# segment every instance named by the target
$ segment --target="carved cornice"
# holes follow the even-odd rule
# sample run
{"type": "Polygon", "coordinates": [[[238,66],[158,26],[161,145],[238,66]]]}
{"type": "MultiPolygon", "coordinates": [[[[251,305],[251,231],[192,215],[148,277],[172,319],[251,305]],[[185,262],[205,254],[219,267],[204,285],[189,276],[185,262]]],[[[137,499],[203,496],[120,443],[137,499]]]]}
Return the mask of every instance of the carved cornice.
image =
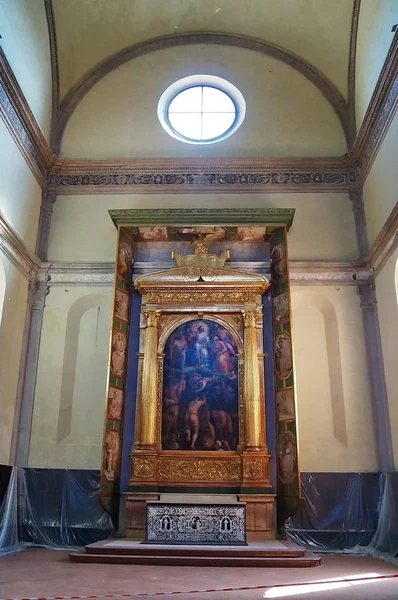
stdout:
{"type": "Polygon", "coordinates": [[[21,152],[40,185],[43,187],[46,183],[48,172],[51,168],[55,158],[34,116],[3,52],[0,47],[0,115],[21,152]]]}
{"type": "Polygon", "coordinates": [[[10,222],[6,218],[0,210],[0,249],[13,264],[30,280],[35,280],[40,267],[40,260],[35,254],[28,249],[24,242],[10,222]]]}
{"type": "Polygon", "coordinates": [[[246,193],[266,191],[274,193],[301,192],[346,192],[351,187],[359,183],[355,170],[350,165],[347,159],[241,159],[216,159],[134,159],[118,161],[108,160],[58,160],[50,177],[50,186],[60,195],[97,194],[164,193],[196,193],[200,192],[225,193],[246,193]]]}
{"type": "Polygon", "coordinates": [[[312,285],[350,285],[354,286],[369,280],[372,277],[373,271],[363,264],[358,262],[349,262],[341,261],[337,262],[325,261],[290,261],[289,266],[290,283],[295,286],[312,285]]]}
{"type": "Polygon", "coordinates": [[[52,107],[51,130],[51,148],[54,148],[53,138],[57,127],[59,107],[59,69],[58,60],[57,43],[56,30],[53,7],[52,0],[44,0],[48,29],[51,65],[52,87],[52,107]]]}
{"type": "Polygon", "coordinates": [[[67,93],[61,104],[60,115],[56,137],[56,147],[59,152],[63,132],[68,121],[75,108],[86,94],[104,77],[125,63],[149,53],[170,48],[195,44],[211,44],[236,47],[264,54],[282,62],[288,65],[299,72],[318,88],[331,105],[340,120],[349,148],[352,143],[348,112],[348,107],[343,96],[329,80],[311,64],[283,48],[259,39],[237,34],[203,31],[205,32],[194,32],[178,33],[145,40],[121,50],[96,65],[83,76],[67,93]]]}
{"type": "Polygon", "coordinates": [[[361,172],[362,181],[365,181],[367,176],[376,157],[378,151],[387,133],[389,126],[393,119],[398,106],[398,30],[395,35],[378,80],[352,151],[351,156],[352,163],[358,167],[361,172]]]}
{"type": "Polygon", "coordinates": [[[114,282],[114,263],[110,262],[105,262],[101,263],[97,262],[42,262],[39,275],[39,280],[44,280],[46,275],[49,275],[51,279],[51,285],[86,286],[113,286],[114,282]]]}

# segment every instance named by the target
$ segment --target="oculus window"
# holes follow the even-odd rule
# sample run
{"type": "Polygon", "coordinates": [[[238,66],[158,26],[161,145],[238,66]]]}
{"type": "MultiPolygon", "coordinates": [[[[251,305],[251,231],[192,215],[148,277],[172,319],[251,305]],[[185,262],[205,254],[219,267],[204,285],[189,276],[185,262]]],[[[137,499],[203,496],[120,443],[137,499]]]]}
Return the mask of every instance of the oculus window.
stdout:
{"type": "Polygon", "coordinates": [[[195,75],[178,81],[170,86],[164,93],[160,99],[158,107],[158,117],[164,129],[173,137],[185,143],[198,144],[208,144],[218,142],[230,136],[242,124],[245,114],[245,102],[243,96],[239,90],[229,82],[218,77],[206,75],[195,75]]]}

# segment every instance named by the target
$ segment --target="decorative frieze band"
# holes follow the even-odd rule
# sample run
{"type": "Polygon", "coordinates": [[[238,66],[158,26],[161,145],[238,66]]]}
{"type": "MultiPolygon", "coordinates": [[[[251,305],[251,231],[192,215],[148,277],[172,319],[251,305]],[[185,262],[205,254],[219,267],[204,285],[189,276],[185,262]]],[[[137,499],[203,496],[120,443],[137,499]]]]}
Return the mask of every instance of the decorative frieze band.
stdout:
{"type": "Polygon", "coordinates": [[[24,242],[15,229],[0,210],[0,249],[15,266],[30,280],[34,280],[35,279],[40,267],[40,260],[35,254],[28,249],[24,242]]]}
{"type": "Polygon", "coordinates": [[[358,183],[357,173],[352,169],[328,170],[324,168],[318,170],[315,163],[312,170],[289,171],[292,161],[280,161],[280,170],[274,170],[264,161],[261,171],[253,167],[253,161],[242,160],[240,165],[233,169],[230,165],[225,167],[216,160],[211,164],[207,161],[196,160],[194,164],[185,167],[180,161],[174,161],[175,165],[168,165],[166,161],[154,168],[144,160],[135,162],[134,166],[116,167],[105,161],[93,165],[87,160],[85,170],[74,169],[72,161],[63,160],[60,172],[50,174],[50,187],[60,195],[91,194],[116,194],[167,192],[180,192],[185,193],[202,191],[221,192],[257,192],[263,190],[275,192],[303,191],[347,191],[349,187],[358,183]]]}

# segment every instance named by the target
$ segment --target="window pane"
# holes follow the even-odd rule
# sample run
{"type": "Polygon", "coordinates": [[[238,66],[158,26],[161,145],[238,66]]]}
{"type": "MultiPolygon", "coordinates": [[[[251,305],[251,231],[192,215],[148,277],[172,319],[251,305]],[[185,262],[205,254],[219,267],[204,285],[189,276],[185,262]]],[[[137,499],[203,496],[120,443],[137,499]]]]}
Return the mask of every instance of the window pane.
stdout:
{"type": "Polygon", "coordinates": [[[171,102],[168,109],[169,113],[172,112],[201,112],[202,98],[202,88],[203,87],[199,86],[186,89],[179,93],[171,102]]]}
{"type": "Polygon", "coordinates": [[[227,94],[220,90],[215,88],[209,87],[203,87],[203,112],[235,112],[235,107],[231,99],[227,94]]]}
{"type": "Polygon", "coordinates": [[[235,113],[204,113],[202,119],[202,140],[206,140],[211,139],[223,134],[233,123],[235,119],[235,113]]]}
{"type": "Polygon", "coordinates": [[[186,114],[188,113],[169,113],[169,119],[170,123],[175,130],[180,134],[188,138],[199,140],[201,139],[201,113],[186,114]]]}

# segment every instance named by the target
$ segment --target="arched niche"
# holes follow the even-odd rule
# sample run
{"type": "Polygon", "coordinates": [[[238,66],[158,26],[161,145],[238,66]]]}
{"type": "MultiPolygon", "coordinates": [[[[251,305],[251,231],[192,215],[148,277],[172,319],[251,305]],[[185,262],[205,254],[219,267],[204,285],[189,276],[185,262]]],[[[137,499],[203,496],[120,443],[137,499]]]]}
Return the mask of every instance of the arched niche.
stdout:
{"type": "Polygon", "coordinates": [[[223,318],[213,317],[199,317],[191,315],[180,320],[169,329],[168,335],[163,336],[161,347],[164,355],[163,374],[163,390],[161,440],[163,450],[195,450],[199,451],[216,450],[236,451],[239,443],[239,347],[241,351],[241,341],[232,327],[223,318]]]}
{"type": "Polygon", "coordinates": [[[108,347],[109,337],[109,316],[106,296],[96,294],[89,294],[78,299],[69,309],[67,319],[62,369],[60,399],[57,430],[57,443],[69,440],[77,444],[79,436],[83,445],[100,445],[102,428],[102,410],[92,410],[93,406],[103,406],[105,399],[106,377],[106,364],[107,356],[103,349],[108,347]],[[71,440],[71,435],[77,439],[71,440]],[[85,435],[81,436],[84,429],[85,435]]]}
{"type": "MultiPolygon", "coordinates": [[[[318,410],[318,425],[312,436],[319,435],[319,439],[326,439],[329,422],[328,415],[331,415],[331,435],[344,446],[348,444],[346,415],[338,323],[335,308],[328,298],[319,291],[301,290],[294,290],[292,295],[294,324],[295,328],[295,355],[297,379],[297,390],[299,422],[304,423],[306,419],[305,415],[310,414],[314,417],[318,410]],[[305,394],[300,387],[300,379],[305,385],[305,394]],[[322,432],[322,422],[326,429],[322,432]]],[[[306,445],[302,435],[303,448],[306,445]]]]}

